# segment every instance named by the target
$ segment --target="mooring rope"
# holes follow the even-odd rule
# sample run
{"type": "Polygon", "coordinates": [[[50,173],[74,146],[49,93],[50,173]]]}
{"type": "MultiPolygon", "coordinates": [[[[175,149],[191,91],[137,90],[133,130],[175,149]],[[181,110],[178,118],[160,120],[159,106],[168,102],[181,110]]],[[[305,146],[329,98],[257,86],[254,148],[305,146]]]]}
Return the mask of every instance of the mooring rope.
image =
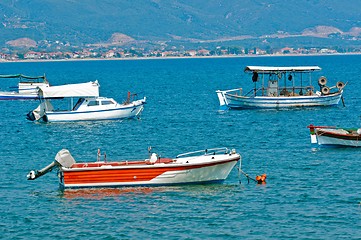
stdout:
{"type": "MultiPolygon", "coordinates": [[[[248,185],[250,181],[248,180],[250,179],[254,181],[255,182],[257,182],[257,180],[252,178],[253,177],[251,177],[246,173],[238,167],[237,168],[239,173],[241,173],[247,178],[248,182],[248,185]]],[[[241,185],[241,180],[239,175],[239,182],[241,185]]]]}

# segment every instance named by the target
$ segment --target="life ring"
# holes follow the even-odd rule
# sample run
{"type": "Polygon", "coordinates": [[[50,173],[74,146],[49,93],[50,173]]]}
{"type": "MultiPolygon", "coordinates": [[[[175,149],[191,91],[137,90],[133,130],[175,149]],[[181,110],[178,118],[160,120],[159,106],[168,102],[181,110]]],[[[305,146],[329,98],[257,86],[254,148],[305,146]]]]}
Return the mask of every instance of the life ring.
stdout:
{"type": "Polygon", "coordinates": [[[327,78],[323,76],[321,76],[318,80],[318,84],[321,86],[325,86],[327,83],[327,78]]]}
{"type": "Polygon", "coordinates": [[[323,86],[321,90],[322,94],[326,95],[330,93],[330,91],[329,87],[325,86],[324,87],[323,86]]]}
{"type": "Polygon", "coordinates": [[[336,83],[336,87],[340,90],[342,90],[345,86],[346,85],[342,82],[340,81],[336,83]]]}

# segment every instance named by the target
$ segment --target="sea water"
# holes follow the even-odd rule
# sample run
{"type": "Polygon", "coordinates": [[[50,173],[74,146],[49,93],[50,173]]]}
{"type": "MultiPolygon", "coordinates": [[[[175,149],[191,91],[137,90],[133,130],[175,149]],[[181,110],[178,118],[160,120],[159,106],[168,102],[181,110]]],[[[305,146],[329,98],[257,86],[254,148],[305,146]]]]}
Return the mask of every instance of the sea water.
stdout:
{"type": "MultiPolygon", "coordinates": [[[[76,61],[0,63],[0,74],[46,75],[52,85],[83,82],[99,80],[101,96],[112,97],[121,103],[130,91],[147,97],[147,103],[140,120],[66,123],[36,123],[27,121],[25,117],[27,112],[37,107],[38,101],[0,101],[1,120],[0,233],[0,239],[241,239],[361,239],[361,199],[360,148],[320,148],[311,145],[307,125],[334,125],[348,127],[360,127],[361,103],[361,55],[336,56],[274,57],[134,60],[118,61],[76,61]],[[162,187],[75,190],[62,192],[59,188],[56,170],[34,181],[29,181],[25,178],[29,170],[40,169],[53,161],[57,151],[68,148],[77,161],[96,161],[98,147],[108,160],[141,159],[147,158],[149,146],[161,156],[173,157],[181,153],[215,147],[235,148],[242,156],[242,169],[253,178],[263,173],[267,174],[267,185],[258,185],[248,180],[234,168],[223,184],[162,187]],[[289,110],[241,110],[219,111],[219,104],[215,91],[242,87],[246,91],[254,87],[250,76],[242,71],[246,65],[286,66],[319,65],[323,70],[314,74],[315,86],[320,75],[327,76],[329,86],[335,85],[337,81],[347,82],[344,92],[345,108],[341,103],[334,107],[300,108],[289,110]]],[[[2,79],[0,85],[7,81],[14,80],[2,79]]]]}

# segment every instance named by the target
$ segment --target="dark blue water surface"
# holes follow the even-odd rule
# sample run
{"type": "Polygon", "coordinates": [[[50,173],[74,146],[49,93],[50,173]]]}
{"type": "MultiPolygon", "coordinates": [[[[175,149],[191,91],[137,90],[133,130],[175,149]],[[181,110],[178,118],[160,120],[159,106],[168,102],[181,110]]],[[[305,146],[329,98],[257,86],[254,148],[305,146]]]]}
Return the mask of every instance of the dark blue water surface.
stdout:
{"type": "Polygon", "coordinates": [[[29,122],[25,119],[25,114],[37,106],[37,101],[0,101],[1,120],[0,235],[1,239],[83,239],[291,239],[361,239],[361,199],[360,148],[314,148],[310,144],[308,124],[359,127],[361,111],[361,56],[276,57],[106,61],[45,62],[27,63],[0,63],[0,74],[46,75],[52,85],[83,82],[98,79],[101,85],[101,95],[115,98],[118,102],[126,98],[127,91],[142,93],[147,97],[147,104],[140,120],[54,124],[44,124],[29,122]],[[257,185],[241,176],[241,185],[236,167],[223,184],[146,188],[130,188],[60,191],[55,171],[33,181],[26,181],[26,175],[30,169],[39,169],[52,162],[57,152],[63,148],[69,149],[77,161],[95,161],[98,147],[111,160],[146,158],[148,145],[164,157],[172,157],[183,152],[222,146],[236,149],[243,157],[243,170],[252,176],[267,173],[267,185],[257,185]],[[251,76],[243,73],[245,65],[319,65],[323,70],[314,75],[315,79],[322,75],[327,76],[330,86],[339,81],[348,82],[344,94],[346,107],[302,108],[291,110],[238,110],[223,112],[218,111],[218,100],[214,90],[242,87],[246,90],[253,87],[251,76]]]}

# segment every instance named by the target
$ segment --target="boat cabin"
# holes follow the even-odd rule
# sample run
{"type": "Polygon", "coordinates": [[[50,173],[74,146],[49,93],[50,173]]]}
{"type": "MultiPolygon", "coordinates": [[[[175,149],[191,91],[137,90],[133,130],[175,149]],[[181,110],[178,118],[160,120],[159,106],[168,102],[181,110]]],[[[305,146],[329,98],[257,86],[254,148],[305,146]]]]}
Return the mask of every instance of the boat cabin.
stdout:
{"type": "MultiPolygon", "coordinates": [[[[247,66],[244,71],[252,74],[252,80],[254,83],[254,89],[247,94],[252,94],[255,96],[266,96],[270,97],[289,96],[311,96],[316,94],[317,89],[315,90],[312,84],[312,73],[315,71],[319,71],[322,69],[318,66],[300,67],[267,67],[251,66],[247,66]],[[260,83],[260,87],[257,86],[259,82],[260,83]]],[[[325,84],[321,85],[319,83],[320,87],[320,93],[325,84]]],[[[323,76],[322,79],[326,79],[323,76]]]]}
{"type": "Polygon", "coordinates": [[[77,102],[72,109],[74,111],[78,110],[82,110],[86,108],[87,110],[91,110],[91,108],[99,108],[99,106],[103,106],[105,108],[108,106],[114,106],[118,103],[113,99],[111,98],[99,97],[97,98],[79,98],[77,102]]]}

